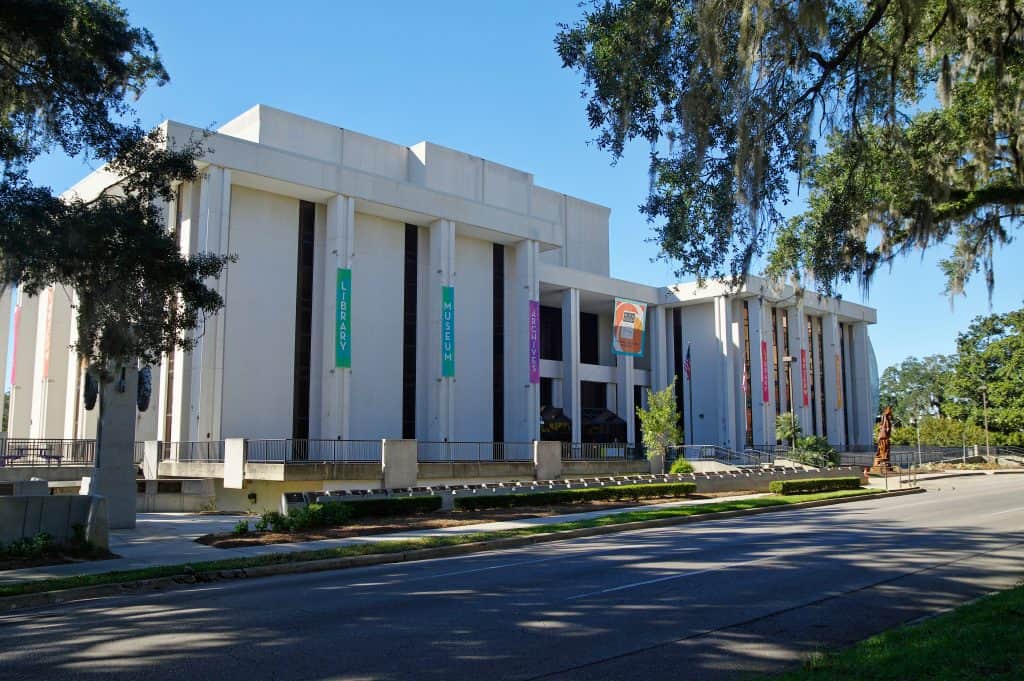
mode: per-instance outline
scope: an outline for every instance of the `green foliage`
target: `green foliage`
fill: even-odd
[[[149,31],[129,25],[125,11],[114,1],[67,0],[7,0],[0,15],[0,108],[6,113],[0,124],[0,287],[16,284],[29,296],[53,285],[62,285],[77,295],[77,351],[91,363],[94,374],[107,381],[117,366],[137,362],[156,364],[163,353],[194,344],[188,332],[223,305],[220,295],[205,283],[218,275],[230,258],[211,254],[182,257],[173,236],[167,232],[162,207],[176,183],[197,181],[199,174],[195,162],[201,151],[201,140],[165,140],[159,131],[146,131],[132,121],[128,97],[138,96],[149,83],[163,84],[168,79]],[[104,164],[119,179],[96,196],[62,201],[50,188],[34,186],[28,175],[31,161],[54,148]]]
[[[948,418],[927,416],[921,419],[920,425],[921,445],[954,447],[984,443],[985,439],[984,429],[976,425]],[[917,445],[917,429],[913,424],[893,429],[891,441],[893,445],[912,446]],[[997,441],[999,434],[992,434],[991,440],[992,444],[1013,444],[1007,442]]]
[[[881,407],[892,406],[895,425],[900,426],[909,425],[912,421],[932,413],[945,414],[949,395],[948,385],[952,377],[956,360],[955,356],[934,355],[921,359],[909,357],[897,365],[888,367],[882,373],[879,390]]]
[[[427,513],[440,510],[442,503],[440,496],[433,496],[405,497],[399,497],[340,502],[332,502],[332,504],[341,504],[349,508],[352,514],[352,518],[397,516]]]
[[[33,559],[43,557],[56,551],[58,547],[54,542],[52,536],[46,533],[39,533],[34,536],[16,540],[4,546],[0,543],[0,558]]]
[[[232,530],[232,534],[239,536],[243,536],[249,534],[250,530],[249,523],[247,520],[241,520],[234,526]]]
[[[769,492],[786,495],[795,494],[806,494],[858,489],[862,485],[859,477],[841,477],[839,478],[819,478],[799,480],[777,480],[769,483]]]
[[[277,511],[270,511],[262,514],[262,515],[255,525],[255,529],[260,532],[269,531],[277,533],[281,533],[289,531],[290,525],[288,517]]]
[[[801,434],[801,430],[799,422],[791,412],[780,413],[776,418],[776,435],[783,443],[792,443]]]
[[[696,484],[688,482],[659,483],[582,488],[519,494],[501,494],[482,496],[455,497],[455,508],[466,510],[479,510],[495,508],[579,503],[589,501],[637,501],[643,499],[666,497],[684,497],[696,491]]]
[[[354,519],[369,517],[403,516],[440,510],[442,502],[439,496],[425,496],[423,497],[400,497],[354,501],[332,501],[324,503],[315,503],[302,507],[291,508],[286,516],[276,511],[265,512],[255,525],[257,531],[272,531],[276,533],[299,532],[317,528],[342,526]]]
[[[599,146],[618,160],[631,140],[642,140],[650,146],[650,192],[642,209],[653,224],[662,255],[699,279],[745,273],[771,243],[770,275],[812,275],[814,286],[826,293],[855,278],[865,286],[879,267],[914,249],[954,240],[952,255],[942,264],[952,294],[981,269],[991,290],[993,250],[1011,239],[1024,201],[1024,162],[1019,135],[1024,118],[1016,93],[1024,89],[1024,23],[1015,4],[993,0],[954,4],[943,0],[862,3],[760,2],[692,3],[679,0],[611,0],[589,4],[578,24],[562,25],[554,43],[564,66],[582,74],[588,120]],[[789,221],[784,216],[792,176],[810,187],[809,210]]]
[[[831,468],[839,465],[840,459],[839,454],[829,444],[826,438],[818,436],[797,437],[795,449],[789,454],[789,458],[806,465],[824,468]]]
[[[683,438],[678,424],[680,419],[677,408],[675,394],[675,378],[671,384],[658,392],[648,390],[648,405],[647,410],[637,406],[636,412],[640,421],[643,442],[647,456],[664,455],[667,447],[677,444]]]
[[[694,468],[691,462],[681,456],[673,462],[669,471],[670,474],[690,474],[694,472]]]

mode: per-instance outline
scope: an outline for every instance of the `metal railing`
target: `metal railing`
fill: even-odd
[[[642,460],[646,457],[643,447],[634,444],[620,443],[574,443],[562,442],[561,457],[563,461],[619,461]]]
[[[714,461],[734,466],[760,466],[774,463],[775,457],[775,452],[763,452],[752,449],[741,451],[735,451],[719,445],[680,445],[668,448],[668,455],[666,459],[670,462],[682,457],[692,461]]]
[[[224,461],[224,442],[219,440],[211,441],[182,441],[158,442],[161,462],[171,460],[181,462],[210,463],[219,463]]]
[[[134,446],[133,461],[136,466],[140,466],[143,465],[145,449],[145,441],[135,441]]]
[[[247,443],[246,461],[257,463],[357,462],[380,462],[382,453],[382,440],[336,440],[304,439],[249,439]]]
[[[72,439],[36,439],[6,438],[0,440],[0,466],[91,466],[95,463],[96,440]]]
[[[453,442],[419,441],[417,445],[417,460],[424,463],[439,462],[484,462],[533,461],[533,442]]]

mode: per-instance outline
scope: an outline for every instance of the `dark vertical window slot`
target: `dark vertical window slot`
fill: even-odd
[[[416,382],[417,368],[416,364],[417,350],[416,338],[417,322],[419,227],[407,223],[405,233],[403,308],[402,431],[403,439],[416,439]]]
[[[299,209],[295,327],[295,343],[293,395],[293,419],[292,438],[297,439],[308,439],[310,420],[309,415],[310,403],[312,318],[315,204],[300,200]],[[297,448],[296,453],[306,453],[306,448]]]
[[[678,417],[678,427],[685,432],[684,405],[684,393],[685,373],[683,368],[684,360],[682,337],[681,309],[675,307],[672,311],[673,336],[674,344],[673,351],[675,374],[675,394]],[[683,441],[690,442],[690,434],[687,433]]]
[[[825,398],[826,390],[825,374],[826,366],[826,361],[823,344],[823,319],[818,317],[816,323],[817,331],[819,380],[817,382],[820,387],[821,396],[822,424],[822,436],[828,439],[828,421],[827,417],[828,413],[827,402]]]
[[[543,377],[540,380],[540,400],[542,408],[545,407],[549,407],[553,405],[553,381],[551,378]]]
[[[743,358],[745,379],[742,387],[744,394],[745,436],[745,442],[748,447],[753,446],[752,416],[752,392],[751,352],[749,318],[749,301],[743,301],[743,332],[744,354]]]
[[[540,342],[541,358],[556,361],[562,361],[562,338],[561,309],[547,306],[540,306]]]
[[[580,362],[586,364],[591,364],[595,365],[599,364],[598,321],[598,315],[582,312],[580,314]]]
[[[636,410],[642,407],[642,399],[643,387],[635,384],[633,388],[634,412],[632,416],[634,423],[634,441],[628,444],[638,445],[642,444],[642,431],[640,419]],[[628,414],[625,418],[629,418]]]
[[[504,283],[504,264],[505,256],[503,244],[493,244],[493,301],[492,305],[493,349],[493,441],[498,442],[504,441]]]

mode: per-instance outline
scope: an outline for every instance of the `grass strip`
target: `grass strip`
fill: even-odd
[[[567,530],[614,525],[639,521],[710,514],[722,512],[791,505],[797,503],[877,493],[881,491],[876,489],[860,489],[816,494],[762,497],[688,506],[669,507],[663,509],[621,512],[593,519],[573,521],[508,530],[470,533],[438,537],[427,537],[408,540],[384,540],[377,542],[306,551],[274,553],[260,556],[161,566],[132,570],[73,576],[0,585],[0,598],[27,594],[121,583],[158,578],[182,576],[189,567],[197,573],[207,573],[336,558],[403,552],[413,550],[466,544],[496,539],[554,533]]]
[[[1024,677],[1024,585],[982,599],[921,623],[890,630],[870,638],[845,651],[812,656],[801,670],[770,677],[771,681],[877,681],[950,680],[984,679],[988,681],[1016,681]]]

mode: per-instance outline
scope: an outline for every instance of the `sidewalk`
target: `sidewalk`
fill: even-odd
[[[0,571],[0,584],[55,578],[242,557],[330,548],[361,543],[402,540],[419,537],[456,535],[477,532],[496,531],[592,519],[624,512],[653,510],[678,506],[697,505],[768,496],[763,493],[694,500],[683,500],[623,508],[597,510],[570,514],[394,533],[304,542],[222,549],[196,543],[195,538],[209,533],[228,532],[245,516],[225,515],[203,515],[180,513],[138,513],[136,529],[111,531],[111,551],[121,557],[115,559]]]

